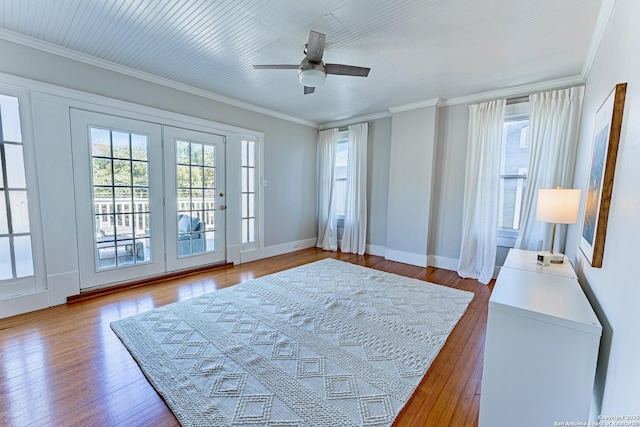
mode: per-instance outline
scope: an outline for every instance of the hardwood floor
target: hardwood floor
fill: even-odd
[[[477,426],[488,300],[493,284],[485,286],[473,280],[459,278],[455,272],[432,268],[423,268],[387,261],[380,257],[350,255],[322,251],[314,248],[225,269],[168,281],[0,320],[0,426],[118,426],[177,426],[178,422],[160,397],[150,385],[134,360],[109,327],[110,322],[174,302],[191,298],[261,276],[329,257],[381,270],[474,292],[474,299],[394,425],[401,426]]]

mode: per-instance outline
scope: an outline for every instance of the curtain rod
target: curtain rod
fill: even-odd
[[[529,96],[524,96],[520,97],[514,98],[509,98],[506,100],[506,104],[508,105],[526,102],[530,101],[529,100]]]

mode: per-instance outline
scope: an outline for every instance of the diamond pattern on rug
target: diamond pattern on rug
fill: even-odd
[[[234,422],[241,424],[252,423],[260,423],[269,421],[269,416],[271,411],[271,407],[273,396],[269,395],[247,395],[241,397],[237,405],[234,417]]]
[[[111,327],[130,351],[151,383],[162,396],[183,426],[291,427],[296,426],[389,426],[410,397],[473,297],[470,293],[330,259],[326,259],[240,284],[112,323]]]
[[[357,397],[357,389],[355,380],[352,375],[333,375],[325,377],[325,383],[326,395],[328,399],[339,399]]]

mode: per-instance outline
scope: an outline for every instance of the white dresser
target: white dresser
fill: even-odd
[[[479,427],[517,426],[522,427],[554,426],[554,422],[588,422],[597,357],[602,328],[580,286],[569,262],[547,266],[538,266],[536,252],[511,249],[496,281],[489,303],[479,421]]]

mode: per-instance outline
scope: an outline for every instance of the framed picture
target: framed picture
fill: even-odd
[[[590,167],[587,186],[582,232],[580,240],[580,249],[593,267],[601,268],[602,264],[606,232],[620,135],[626,91],[626,82],[617,85],[597,111],[596,116]]]

